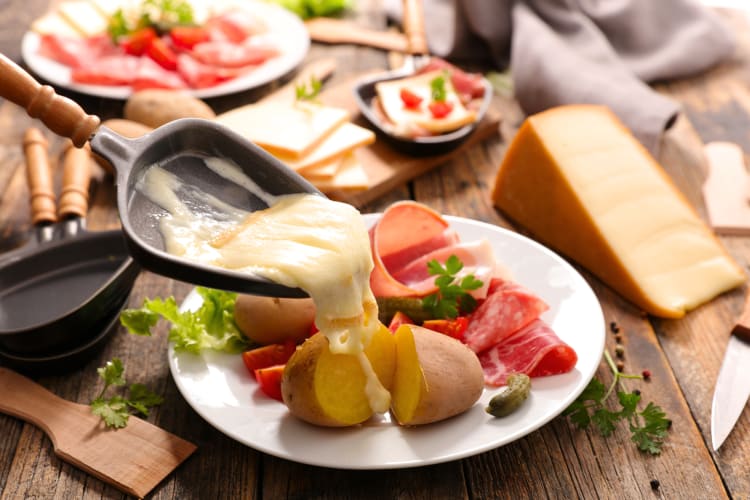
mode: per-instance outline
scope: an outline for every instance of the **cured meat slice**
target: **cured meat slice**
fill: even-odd
[[[435,276],[429,274],[427,264],[431,259],[443,263],[452,255],[456,255],[464,265],[462,271],[458,273],[457,278],[472,274],[485,285],[471,293],[477,299],[485,299],[492,277],[496,275],[497,271],[496,261],[492,247],[487,240],[477,240],[472,242],[453,244],[449,246],[444,246],[419,257],[403,267],[392,273],[394,279],[425,295],[433,292],[437,289],[434,284]]]
[[[50,34],[45,34],[40,37],[39,53],[43,56],[49,58],[73,68],[83,67],[103,55],[111,55],[116,51],[112,49],[111,45],[106,37],[102,36],[87,38],[76,38],[61,36]]]
[[[273,45],[252,40],[239,44],[228,41],[210,41],[197,44],[193,47],[192,54],[197,60],[205,64],[229,68],[240,68],[250,66],[260,65],[269,59],[278,55],[278,49]]]
[[[429,62],[419,69],[419,73],[424,73],[440,69],[445,69],[451,71],[451,83],[456,90],[462,97],[464,104],[474,98],[480,98],[484,96],[485,89],[482,75],[478,73],[468,73],[440,58],[431,58]]]
[[[536,319],[550,307],[543,300],[520,285],[512,281],[493,280],[490,293],[471,315],[469,325],[464,335],[464,341],[474,352],[479,353],[499,343]]]
[[[179,89],[187,87],[185,81],[175,72],[166,70],[153,60],[147,57],[142,57],[140,61],[140,65],[136,74],[131,84],[134,90],[153,88]]]
[[[483,368],[486,385],[501,386],[505,384],[508,376],[513,373],[524,373],[532,377],[538,377],[565,373],[573,369],[577,362],[577,355],[575,351],[558,337],[554,332],[544,321],[537,319],[532,322],[503,341],[479,354],[478,357]]]
[[[139,57],[128,55],[109,55],[96,60],[89,61],[85,67],[72,68],[71,77],[72,81],[79,83],[99,85],[129,85],[135,78],[138,72],[141,62]]]
[[[448,232],[448,223],[438,213],[422,204],[411,201],[402,201],[393,204],[386,209],[381,218],[371,229],[370,236],[373,258],[375,267],[371,275],[371,287],[375,296],[415,296],[420,293],[395,279],[391,274],[415,258],[448,244],[456,243],[458,237],[454,232]]]
[[[266,26],[255,16],[243,9],[234,9],[210,18],[206,23],[205,27],[211,34],[212,40],[226,40],[236,44],[242,43],[249,37],[266,31]]]
[[[222,68],[202,63],[186,53],[182,53],[177,56],[177,69],[179,74],[190,87],[197,88],[205,88],[213,86],[236,77],[245,72],[248,68]]]

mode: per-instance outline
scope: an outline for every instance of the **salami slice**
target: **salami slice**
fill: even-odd
[[[520,285],[512,281],[493,280],[489,295],[477,308],[471,316],[469,325],[464,335],[464,341],[474,352],[479,353],[499,343],[536,319],[550,307],[544,301]]]
[[[543,321],[537,319],[507,338],[502,342],[477,355],[483,368],[486,385],[501,386],[505,384],[508,376],[513,373],[524,373],[532,377],[538,377],[565,373],[573,369],[577,362],[577,355],[575,351],[558,337],[550,327]]]

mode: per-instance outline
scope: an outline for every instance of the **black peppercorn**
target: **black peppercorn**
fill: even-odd
[[[650,481],[650,485],[653,490],[658,490],[660,486],[660,484],[659,480],[655,479],[653,479]]]

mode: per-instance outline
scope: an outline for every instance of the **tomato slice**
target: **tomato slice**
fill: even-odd
[[[254,373],[256,379],[262,392],[268,396],[279,401],[283,401],[281,389],[281,381],[285,365],[281,364],[255,370]]]
[[[417,109],[423,100],[424,99],[407,88],[400,88],[400,97],[406,108],[411,109]]]
[[[428,106],[429,109],[434,118],[438,118],[437,119],[446,117],[453,109],[453,104],[449,102],[445,101],[432,101]]]
[[[123,36],[118,39],[118,45],[123,49],[126,54],[140,56],[144,54],[152,43],[157,37],[155,30],[151,27],[145,27]]]
[[[146,54],[161,66],[169,70],[177,70],[177,54],[169,47],[165,41],[158,37],[153,39],[146,49]]]
[[[469,320],[467,316],[459,316],[454,319],[439,319],[427,320],[423,322],[422,326],[429,329],[449,336],[461,340],[463,339],[463,335],[468,326]]]
[[[407,315],[401,311],[397,311],[392,318],[388,326],[389,331],[394,332],[403,324],[414,324],[414,321]]]
[[[256,370],[270,367],[276,365],[282,365],[286,363],[296,349],[296,344],[292,341],[282,343],[269,345],[249,350],[242,353],[243,362],[250,373],[254,373]]]
[[[169,34],[174,46],[190,50],[199,43],[205,42],[210,40],[210,34],[208,30],[202,27],[194,26],[176,26],[171,29]]]

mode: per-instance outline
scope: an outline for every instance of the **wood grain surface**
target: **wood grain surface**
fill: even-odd
[[[144,383],[165,397],[164,403],[154,409],[147,420],[199,446],[196,452],[148,496],[157,499],[252,498],[346,499],[429,498],[447,499],[524,498],[750,498],[750,411],[745,411],[719,453],[710,448],[710,401],[730,330],[740,313],[746,291],[744,287],[724,295],[677,321],[648,317],[584,270],[579,269],[598,295],[607,323],[616,322],[625,348],[624,361],[626,372],[651,371],[650,382],[629,382],[628,387],[641,389],[644,398],[662,406],[674,423],[663,453],[656,458],[639,453],[623,429],[604,439],[595,432],[575,430],[562,416],[514,443],[464,460],[411,469],[387,471],[350,471],[307,466],[263,454],[228,438],[208,424],[185,403],[169,373],[166,357],[167,340],[164,326],[151,338],[131,336],[121,328],[96,357],[70,374],[38,377],[36,381],[62,398],[81,403],[89,402],[102,389],[95,369],[114,356],[122,358],[130,381]],[[664,138],[659,160],[701,215],[706,216],[700,189],[705,176],[704,142],[728,139],[750,152],[750,23],[746,17],[729,11],[721,11],[738,37],[738,49],[733,59],[699,76],[656,85],[657,90],[678,100],[685,111]],[[394,186],[361,205],[362,212],[379,211],[398,199],[416,199],[442,212],[511,227],[491,205],[488,193],[507,144],[525,117],[511,95],[499,95],[496,103],[501,117],[499,132],[408,182]],[[44,432],[17,419],[0,414],[0,498],[124,498],[122,492],[57,459]],[[42,127],[11,103],[0,101],[0,253],[25,244],[31,228],[22,149],[23,132],[30,126]],[[339,67],[327,85],[336,85],[356,74],[387,66],[384,52],[359,46],[314,44],[308,58],[335,57]],[[48,2],[40,0],[0,2],[0,51],[19,61],[19,39],[33,18],[45,11]],[[112,178],[91,161],[89,230],[118,227]],[[138,279],[128,304],[138,307],[145,298],[173,296],[180,302],[193,287],[145,271]],[[95,98],[65,91],[61,92],[103,119],[121,117],[122,102]],[[385,28],[385,20],[379,0],[360,0],[350,19],[370,28]],[[283,81],[207,102],[218,113],[257,100]],[[743,268],[750,265],[750,238],[729,235],[721,240]],[[46,132],[57,190],[61,182],[64,141]],[[597,374],[606,382],[611,377],[604,363]],[[615,334],[607,332],[607,348],[614,351]]]

